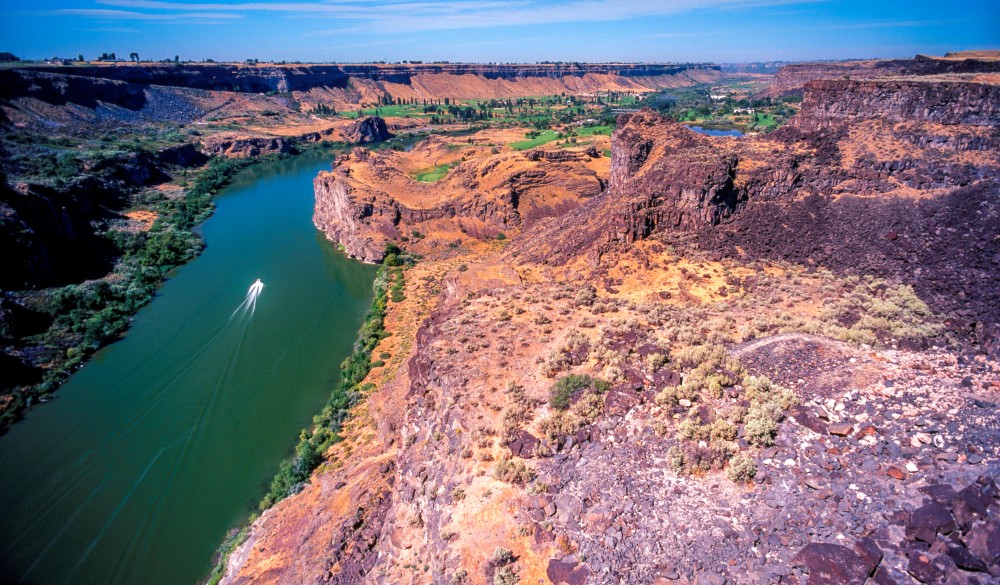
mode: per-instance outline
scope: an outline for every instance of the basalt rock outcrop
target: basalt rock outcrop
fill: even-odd
[[[33,71],[25,69],[10,69],[0,72],[0,110],[6,118],[18,124],[35,126],[42,130],[61,126],[91,128],[93,124],[130,125],[164,122],[187,123],[204,116],[212,98],[197,90],[190,90],[183,86],[173,87],[151,86],[109,78],[78,76],[64,69],[53,69],[49,71]]]
[[[344,131],[345,139],[349,142],[356,144],[366,144],[385,141],[391,139],[394,135],[390,132],[384,119],[374,116],[371,116],[360,119]]]
[[[162,149],[157,153],[157,158],[161,163],[183,167],[190,167],[199,166],[207,162],[208,158],[205,154],[201,152],[192,144],[184,144]]]
[[[814,80],[805,85],[803,106],[800,115],[791,118],[790,125],[803,130],[813,131],[876,119],[881,122],[900,123],[927,123],[965,127],[971,131],[977,128],[996,129],[1000,121],[1000,86],[988,84],[953,81],[935,81],[913,78],[880,81],[876,82],[851,80]],[[965,145],[962,150],[994,150],[998,145],[996,131],[987,135],[994,140],[978,144]]]
[[[92,169],[92,174],[59,188],[33,184],[19,183],[11,187],[0,183],[0,241],[5,252],[0,257],[0,289],[13,290],[61,285],[103,276],[111,267],[118,250],[102,233],[109,223],[120,218],[119,212],[129,204],[128,195],[135,186],[152,184],[162,179],[162,173],[150,164],[151,155],[102,162],[101,167]]]
[[[803,63],[788,65],[779,70],[773,82],[760,96],[780,97],[787,95],[802,95],[806,84],[811,81],[819,79],[872,79],[893,76],[967,75],[1000,73],[1000,52],[994,51],[949,54],[944,57],[937,57],[918,55],[913,59],[840,61],[841,62]]]
[[[298,152],[295,146],[295,140],[291,138],[277,137],[245,136],[224,133],[211,136],[201,143],[201,151],[213,155],[219,155],[234,158],[251,158],[261,156],[281,154],[294,154]]]
[[[878,275],[908,282],[934,309],[955,317],[956,329],[980,340],[1000,317],[993,292],[1000,284],[1000,185],[996,178],[1000,163],[1000,87],[967,81],[893,80],[821,80],[807,83],[801,112],[786,127],[763,136],[734,139],[704,137],[648,111],[621,118],[613,140],[613,160],[608,192],[550,225],[537,227],[540,233],[515,244],[512,252],[542,263],[565,263],[582,255],[594,258],[655,234],[674,230],[696,234],[700,245],[720,255],[787,260],[847,272]],[[552,244],[543,248],[525,243],[532,238]]]
[[[369,262],[382,261],[386,243],[427,231],[424,225],[442,221],[436,228],[464,235],[486,238],[528,225],[541,218],[564,212],[600,192],[604,183],[586,164],[592,158],[582,153],[561,153],[554,162],[534,154],[510,153],[489,159],[459,163],[439,182],[421,183],[402,170],[401,155],[390,151],[371,151],[356,149],[350,154],[335,161],[332,171],[320,174],[313,182],[316,199],[314,223],[327,237],[341,245],[350,256]]]

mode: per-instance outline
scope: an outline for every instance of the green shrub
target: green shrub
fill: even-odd
[[[742,454],[738,454],[730,458],[726,472],[729,479],[735,483],[741,483],[748,482],[755,477],[757,470],[756,464],[753,459]]]
[[[721,441],[734,441],[737,435],[737,429],[734,425],[723,419],[717,419],[712,424],[710,428],[710,438],[712,442]]]
[[[774,444],[774,439],[777,433],[777,424],[774,419],[766,416],[750,417],[745,426],[745,435],[748,442],[753,445],[759,447],[766,447]]]
[[[514,557],[511,550],[501,547],[496,547],[492,555],[492,561],[495,566],[503,566],[508,565],[514,562]]]
[[[591,423],[603,412],[605,403],[605,396],[593,393],[585,393],[572,407],[572,412],[577,415],[580,419],[586,423]]]
[[[515,572],[511,566],[503,566],[495,569],[493,581],[494,585],[514,585],[520,582],[520,576]]]
[[[685,456],[683,450],[676,446],[669,448],[667,455],[667,459],[672,469],[677,473],[682,473],[685,469]]]
[[[570,405],[570,398],[574,392],[587,388],[591,388],[598,393],[604,393],[608,388],[607,382],[595,379],[587,375],[569,374],[557,380],[550,391],[550,405],[557,410],[567,410]]]
[[[522,461],[518,460],[514,460],[504,457],[499,460],[494,468],[493,475],[495,479],[509,483],[516,484],[522,484],[527,483],[535,479],[536,474],[535,470],[528,466]]]
[[[701,441],[709,438],[710,427],[703,425],[697,420],[693,418],[685,418],[678,426],[678,434],[679,438],[694,441]]]
[[[542,419],[539,424],[539,429],[543,435],[552,440],[556,440],[560,437],[570,435],[576,433],[586,422],[574,414],[568,412],[556,411],[552,416]]]

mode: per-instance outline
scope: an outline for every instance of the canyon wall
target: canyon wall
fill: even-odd
[[[912,59],[882,60],[870,60],[798,63],[784,66],[777,73],[771,86],[763,92],[762,96],[780,97],[785,95],[802,94],[805,85],[810,81],[818,79],[870,79],[891,76],[966,75],[995,73],[1000,72],[999,53],[994,50],[975,53],[949,55],[943,58],[919,55]]]
[[[692,71],[719,72],[720,66],[705,64],[597,64],[584,63],[548,64],[482,64],[443,63],[439,64],[404,64],[284,65],[192,64],[160,65],[132,64],[61,67],[27,67],[28,70],[121,81],[137,84],[171,86],[212,90],[252,92],[295,92],[324,87],[346,87],[352,78],[409,85],[413,77],[427,75],[472,75],[491,80],[499,79],[514,80],[529,78],[543,78],[582,77],[589,74],[600,74],[631,78],[680,75]]]
[[[801,113],[791,120],[790,126],[811,130],[874,119],[891,122],[928,122],[947,125],[987,126],[996,127],[1000,122],[1000,86],[969,82],[920,80],[908,79],[871,81],[851,80],[813,80],[804,85],[804,99]]]
[[[563,264],[585,255],[593,258],[658,234],[688,232],[715,255],[795,261],[838,271],[887,277],[909,283],[936,311],[960,316],[955,326],[993,347],[996,343],[982,337],[1000,318],[993,291],[1000,287],[1000,155],[1000,94],[996,85],[918,80],[820,80],[807,83],[801,112],[785,127],[767,135],[737,139],[704,137],[649,111],[621,117],[613,139],[613,163],[607,192],[514,245],[510,253],[542,263]]]
[[[404,157],[395,152],[355,149],[350,155],[339,158],[329,172],[320,173],[314,181],[315,197],[314,224],[349,255],[367,262],[377,262],[383,259],[386,244],[429,230],[450,231],[458,235],[489,239],[509,230],[517,230],[540,219],[561,213],[600,193],[604,183],[588,164],[601,154],[573,152],[544,153],[540,151],[509,152],[489,161],[457,162],[444,178],[434,183],[421,183],[402,170]]]

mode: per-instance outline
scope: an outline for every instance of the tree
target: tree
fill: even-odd
[[[0,52],[0,62],[15,62],[21,60],[17,56],[12,53],[8,52]]]
[[[179,56],[177,55],[175,55],[174,59],[174,63],[179,63]]]
[[[82,54],[79,54],[77,59],[79,62],[83,62],[84,60],[84,58]]]
[[[137,62],[139,62],[139,54],[136,52],[132,52],[129,57],[130,61]]]

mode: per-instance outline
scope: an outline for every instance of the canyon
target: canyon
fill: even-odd
[[[170,64],[34,66],[0,70],[0,120],[10,132],[129,133],[160,124],[181,137],[157,134],[144,148],[114,154],[63,185],[34,178],[6,181],[0,194],[5,255],[0,288],[26,291],[102,277],[116,259],[103,234],[120,220],[141,231],[154,223],[126,216],[147,200],[176,206],[208,160],[240,164],[337,143],[342,149],[314,179],[313,225],[345,254],[380,268],[385,331],[375,337],[364,379],[349,389],[353,405],[311,474],[242,531],[218,568],[221,583],[756,583],[987,583],[1000,578],[1000,410],[1000,179],[1000,60],[993,52],[891,60],[806,63],[784,66],[757,99],[802,96],[797,114],[777,130],[740,137],[706,136],[636,102],[623,108],[609,137],[598,120],[555,121],[548,136],[522,122],[454,123],[442,128],[415,114],[368,116],[365,110],[394,104],[555,96],[559,108],[615,91],[640,96],[664,89],[725,83],[731,76],[721,66],[700,64]],[[29,340],[47,320],[15,296],[0,299],[6,365],[23,369],[12,383],[25,388],[46,365]],[[4,144],[5,170],[33,150]]]
[[[468,145],[496,143],[485,132],[455,145],[464,158],[439,182],[424,186],[405,174],[446,152],[432,139],[418,152],[343,156],[315,180],[317,226],[350,254],[376,262],[390,241],[420,259],[405,269],[405,295],[388,306],[385,338],[373,351],[392,356],[372,369],[360,404],[303,490],[263,513],[227,562],[223,583],[497,583],[501,582],[768,583],[988,583],[1000,577],[996,540],[1000,532],[998,377],[1000,218],[998,87],[992,77],[996,60],[921,59],[873,64],[864,79],[844,79],[839,65],[804,65],[791,70],[805,98],[789,125],[765,135],[737,138],[706,137],[650,111],[622,115],[610,142],[611,157],[588,160],[584,147],[547,147],[528,154]]]

